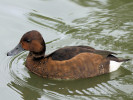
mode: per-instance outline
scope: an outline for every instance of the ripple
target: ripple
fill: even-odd
[[[65,24],[64,22],[58,19],[51,18],[43,15],[44,14],[39,14],[36,12],[30,12],[28,15],[28,19],[32,22],[38,25],[42,26],[46,28],[49,28],[55,30],[59,32],[63,32],[62,33],[66,31],[66,30],[70,28],[70,26]]]

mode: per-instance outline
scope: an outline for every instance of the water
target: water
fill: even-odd
[[[51,100],[58,100],[56,99],[65,100],[71,99],[84,100],[133,100],[133,60],[123,64],[120,69],[115,72],[108,74],[88,79],[70,80],[54,80],[44,79],[35,75],[28,71],[24,65],[25,60],[28,52],[22,53],[14,57],[7,57],[6,53],[15,47],[18,43],[22,35],[26,32],[32,30],[37,30],[41,32],[47,44],[47,54],[61,47],[72,45],[89,45],[97,49],[110,50],[120,54],[117,56],[133,59],[133,28],[132,30],[133,22],[133,0],[1,0],[0,7],[0,42],[1,46],[0,51],[0,61],[1,59],[0,68],[0,100]]]

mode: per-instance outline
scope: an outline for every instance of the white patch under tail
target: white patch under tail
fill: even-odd
[[[111,60],[110,59],[109,72],[111,72],[116,71],[121,65],[123,62],[118,62]]]

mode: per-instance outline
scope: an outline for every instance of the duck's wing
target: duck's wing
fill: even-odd
[[[81,53],[88,52],[88,53],[92,53],[96,54],[101,55],[104,57],[108,57],[106,56],[113,54],[117,54],[109,51],[95,50],[94,48],[87,46],[68,46],[63,48],[62,48],[55,51],[46,57],[50,57],[54,60],[58,60],[61,61],[70,59],[75,56]]]
[[[123,62],[131,60],[129,59],[127,59],[119,58],[115,56],[114,55],[118,54],[113,52],[101,50],[94,50],[93,52],[96,54],[102,55],[104,58],[114,61],[119,62]]]
[[[46,57],[52,57],[53,60],[57,60],[61,61],[70,59],[75,56],[81,53],[86,52],[90,52],[94,49],[92,48],[88,46],[89,47],[85,46],[66,46],[68,47],[64,47],[59,49],[55,51]]]
[[[93,53],[101,55],[104,57],[108,57],[110,55],[116,54],[114,55],[118,54],[110,51],[100,50],[93,50]]]

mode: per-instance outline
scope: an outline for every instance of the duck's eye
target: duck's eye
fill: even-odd
[[[28,43],[32,41],[29,39],[24,40]]]

